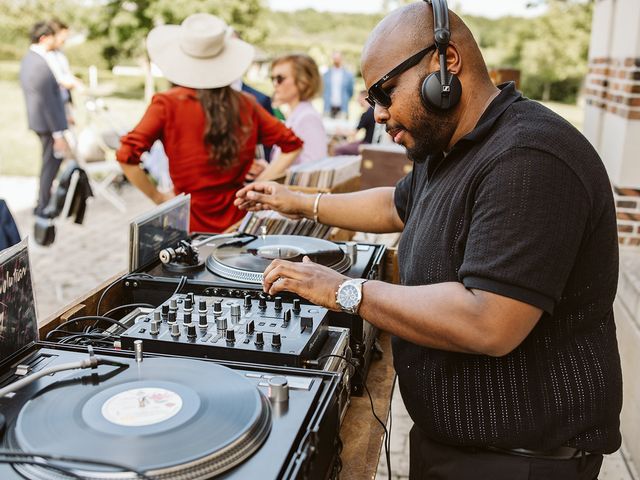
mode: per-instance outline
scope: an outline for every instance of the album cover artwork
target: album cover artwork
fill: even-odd
[[[27,244],[26,239],[16,245],[0,252],[0,360],[4,360],[18,351],[23,347],[37,340],[37,322],[35,304]]]

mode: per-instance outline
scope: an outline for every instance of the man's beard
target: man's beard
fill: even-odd
[[[406,129],[414,141],[414,146],[407,149],[408,158],[416,163],[424,163],[430,155],[442,153],[446,151],[455,130],[455,121],[453,111],[438,111],[430,109],[428,111],[421,103],[417,110],[412,113],[412,127]]]

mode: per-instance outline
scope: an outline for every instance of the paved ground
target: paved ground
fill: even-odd
[[[51,247],[41,247],[30,241],[30,252],[39,318],[44,319],[100,283],[126,269],[128,258],[128,227],[130,220],[152,207],[152,203],[141,194],[130,187],[124,187],[120,193],[128,208],[123,214],[101,197],[96,198],[90,203],[84,225],[76,225],[68,221],[57,221],[57,239]],[[31,232],[33,219],[30,212],[34,204],[36,184],[34,178],[25,179],[0,177],[0,196],[6,200],[13,213],[23,237]],[[392,404],[392,422],[391,453],[392,476],[394,480],[408,479],[408,432],[412,424],[396,389]],[[626,465],[622,452],[606,457],[600,480],[640,480],[639,476],[630,474],[631,466]],[[388,474],[383,454],[376,479],[386,479]]]

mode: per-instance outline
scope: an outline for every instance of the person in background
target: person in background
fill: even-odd
[[[242,76],[253,60],[254,50],[252,46],[228,35],[228,27],[224,21],[210,14],[199,13],[188,16],[180,25],[164,25],[154,28],[147,37],[147,48],[150,58],[174,86],[167,91],[155,95],[139,124],[121,139],[121,145],[116,155],[128,180],[156,203],[160,203],[176,194],[184,193],[191,194],[191,209],[190,230],[204,232],[221,232],[241,219],[244,214],[233,205],[235,192],[242,187],[253,164],[256,144],[261,142],[278,145],[282,152],[279,163],[270,165],[256,176],[261,179],[273,178],[290,165],[300,152],[303,143],[294,133],[260,106],[253,96],[232,89],[230,85]],[[173,192],[160,192],[139,166],[142,156],[159,138],[162,142],[169,161],[169,171],[173,184]]]
[[[356,127],[355,131],[347,133],[350,138],[350,141],[335,146],[333,152],[334,155],[358,155],[360,145],[372,143],[375,127],[374,109],[369,105],[366,99],[367,95],[367,90],[363,90],[359,93],[358,102],[364,110]],[[364,129],[364,137],[360,140],[355,140],[356,133]]]
[[[57,81],[47,61],[47,53],[56,48],[55,32],[47,22],[42,21],[35,24],[30,31],[31,46],[21,62],[19,78],[26,102],[27,116],[29,128],[37,134],[42,146],[42,163],[41,167],[38,200],[33,214],[43,217],[51,196],[51,187],[60,167],[63,158],[70,151],[69,146],[64,137],[64,133],[68,126],[62,94]]]
[[[574,126],[541,104],[523,97],[511,83],[494,86],[473,33],[456,14],[449,14],[445,0],[411,3],[390,13],[375,27],[362,51],[361,68],[375,116],[414,162],[414,169],[394,186],[344,194],[305,195],[274,183],[253,183],[237,193],[239,207],[251,210],[274,209],[286,215],[313,218],[322,223],[355,231],[402,232],[398,250],[400,286],[378,280],[352,279],[306,258],[299,262],[276,259],[263,272],[263,290],[270,295],[292,292],[319,306],[356,315],[392,335],[393,360],[403,401],[414,423],[410,433],[409,460],[411,480],[596,480],[605,454],[615,452],[621,445],[622,376],[613,307],[618,277],[618,245],[615,203],[606,168],[591,144]]]
[[[323,94],[324,106],[324,112],[332,118],[347,118],[348,114],[348,105],[350,100],[353,95],[354,81],[353,74],[342,66],[342,56],[340,52],[334,51],[332,55],[332,67],[327,70],[323,77],[324,90]]]
[[[320,160],[328,155],[328,142],[321,116],[309,101],[319,93],[321,86],[321,79],[317,65],[310,56],[303,54],[290,54],[278,58],[272,63],[271,77],[274,87],[274,102],[281,110],[283,106],[287,108],[286,124],[304,143],[303,150],[294,163],[298,164]],[[283,171],[280,151],[276,148],[273,153],[271,163],[277,165],[279,171]]]
[[[58,19],[54,19],[49,21],[50,26],[54,32],[55,36],[55,48],[47,53],[46,59],[60,87],[61,92],[69,125],[74,125],[75,123],[72,111],[72,91],[82,89],[83,85],[80,79],[73,75],[69,62],[63,50],[62,50],[69,34],[69,26]]]

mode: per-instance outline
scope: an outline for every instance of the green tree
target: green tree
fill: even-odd
[[[264,11],[263,0],[182,0],[178,2],[174,0],[109,0],[100,3],[100,9],[95,9],[95,15],[90,24],[91,37],[104,39],[103,55],[111,66],[120,61],[143,56],[146,35],[155,26],[163,24],[178,24],[192,13],[203,12],[218,15],[226,21],[246,40],[251,43],[259,42],[265,37],[266,31],[259,20]]]
[[[537,76],[543,84],[542,99],[546,101],[551,98],[552,84],[571,80],[578,81],[586,75],[592,13],[592,3],[573,2],[565,0],[547,0],[548,8],[546,13],[534,20],[535,37],[522,42],[521,67],[525,76]]]
[[[57,18],[72,26],[79,26],[83,24],[87,11],[85,3],[80,0],[1,0],[0,5],[0,47],[0,58],[18,58],[23,54],[29,43],[29,32],[31,27],[35,22]]]

